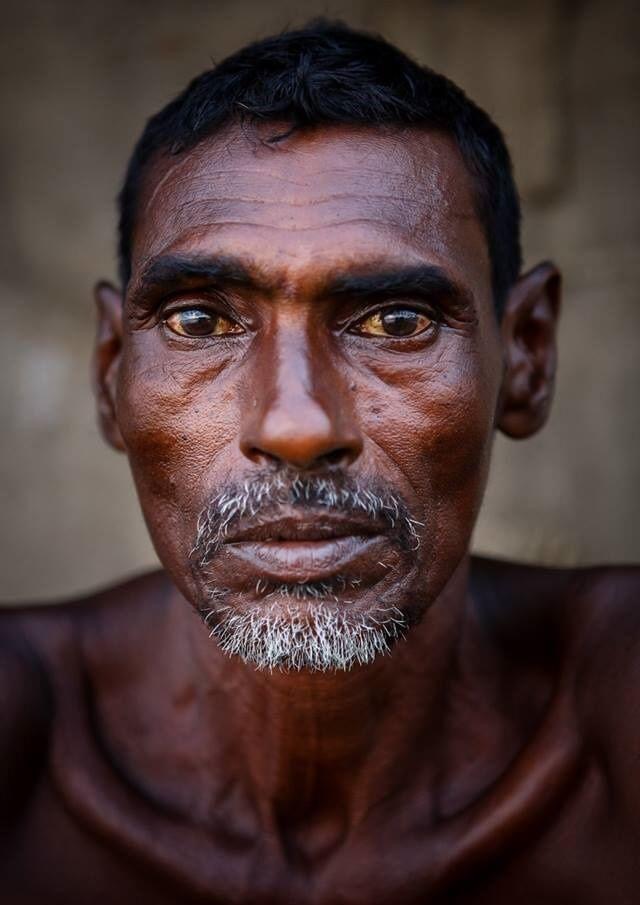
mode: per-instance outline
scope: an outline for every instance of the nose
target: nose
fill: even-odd
[[[304,339],[299,336],[282,343],[262,360],[254,379],[253,399],[243,427],[240,444],[242,453],[254,463],[264,465],[287,465],[306,470],[320,470],[332,467],[350,465],[362,452],[362,437],[356,421],[351,395],[337,369],[328,362],[326,354],[316,355],[315,362]]]

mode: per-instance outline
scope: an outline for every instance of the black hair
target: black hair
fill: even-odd
[[[286,31],[248,45],[194,79],[182,93],[149,120],[133,151],[119,198],[119,265],[123,286],[129,281],[132,235],[144,167],[158,154],[180,155],[228,124],[245,121],[286,123],[289,128],[270,139],[277,142],[296,130],[326,124],[348,124],[370,126],[411,126],[431,128],[452,135],[476,184],[476,211],[485,231],[492,270],[493,292],[497,311],[500,316],[507,292],[519,274],[521,266],[519,201],[513,178],[510,157],[501,131],[486,114],[446,77],[420,65],[380,37],[357,31],[341,23],[317,20],[299,30]]]

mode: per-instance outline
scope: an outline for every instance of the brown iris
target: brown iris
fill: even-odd
[[[174,311],[165,318],[165,322],[169,328],[178,335],[197,338],[197,337],[216,336],[243,333],[242,327],[219,313],[202,308],[194,307]]]
[[[357,325],[357,332],[361,334],[392,337],[408,337],[417,335],[425,331],[433,322],[431,318],[423,312],[408,308],[393,308],[384,310],[380,310],[368,316]]]

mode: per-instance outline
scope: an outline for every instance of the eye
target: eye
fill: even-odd
[[[194,307],[174,311],[165,318],[165,322],[171,331],[181,336],[194,337],[216,336],[243,333],[243,327],[218,313],[201,307]]]
[[[359,322],[355,327],[355,331],[362,335],[370,335],[392,337],[410,337],[418,335],[425,331],[433,324],[433,320],[424,312],[409,308],[395,307],[377,311]]]

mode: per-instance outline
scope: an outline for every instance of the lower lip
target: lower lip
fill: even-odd
[[[225,545],[224,549],[231,557],[240,559],[263,577],[283,582],[319,580],[354,567],[361,562],[369,567],[376,550],[384,545],[386,539],[381,535],[370,536],[350,535],[321,540],[240,542]]]

